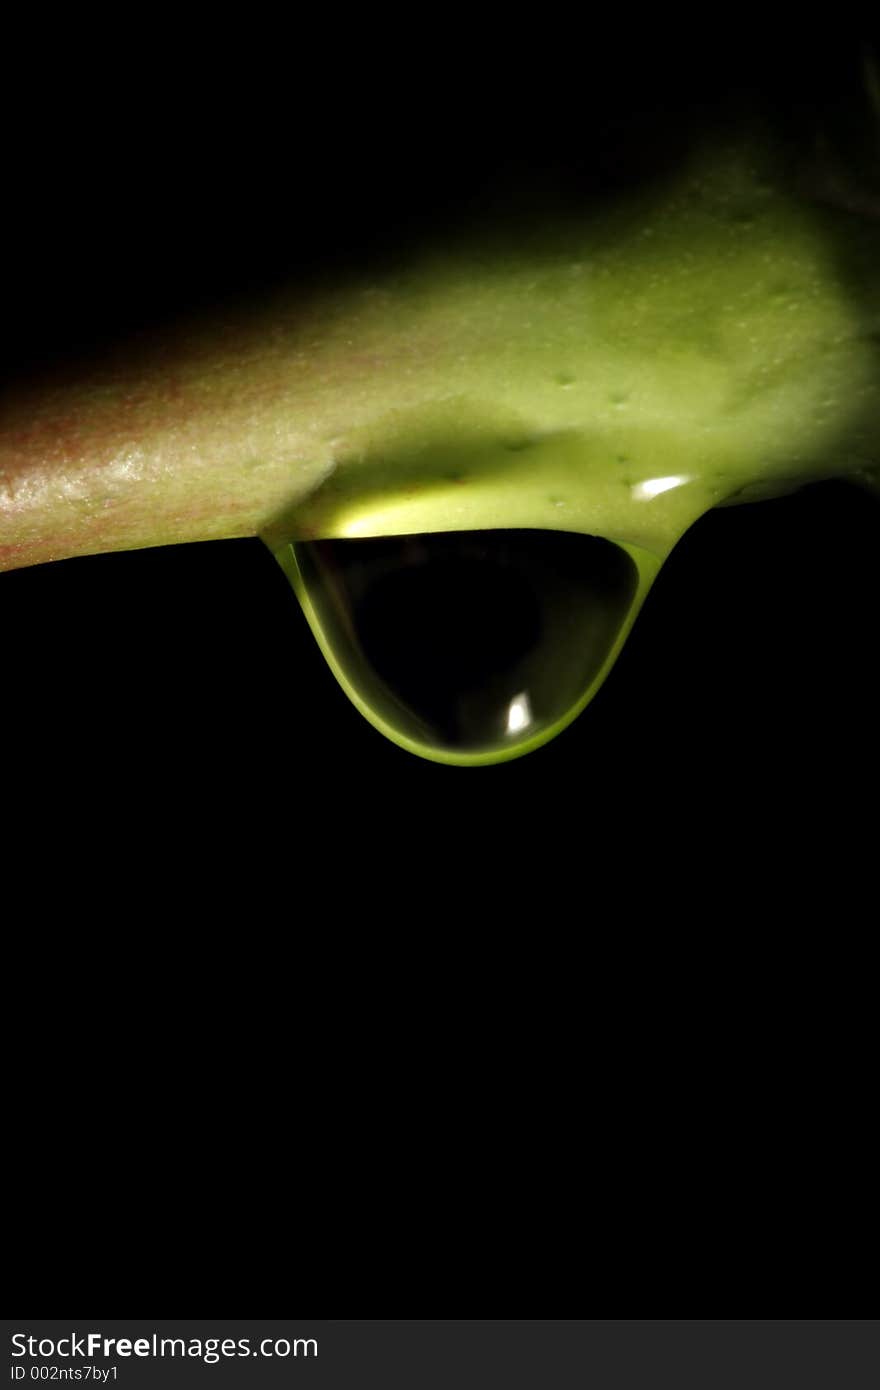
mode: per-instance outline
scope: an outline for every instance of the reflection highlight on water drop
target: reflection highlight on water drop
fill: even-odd
[[[659,477],[642,481],[632,486],[631,492],[634,500],[649,500],[663,493],[682,486],[691,481],[690,475],[671,475],[664,477]]]
[[[508,711],[507,722],[507,734],[515,734],[528,727],[531,722],[531,710],[528,695],[522,691],[511,703]]]

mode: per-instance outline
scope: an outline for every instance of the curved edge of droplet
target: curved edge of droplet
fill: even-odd
[[[326,640],[299,567],[293,542],[269,547],[290,581],[312,632],[332,672],[350,700],[369,723],[392,742],[405,750],[431,762],[459,766],[485,766],[513,761],[542,747],[563,732],[588,706],[610,673],[663,562],[663,557],[640,547],[620,541],[614,541],[634,562],[638,576],[638,584],[625,617],[603,664],[583,695],[564,716],[532,736],[507,747],[484,751],[462,752],[444,750],[409,737],[389,723],[365,701],[348,678]]]

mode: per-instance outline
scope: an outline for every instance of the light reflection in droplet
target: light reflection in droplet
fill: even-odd
[[[507,721],[507,733],[511,734],[519,732],[531,722],[531,709],[528,695],[523,691],[513,699],[509,707]]]

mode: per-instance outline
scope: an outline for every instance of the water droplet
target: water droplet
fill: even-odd
[[[604,667],[638,587],[638,571],[630,555],[610,541],[577,533],[526,530],[470,531],[392,537],[296,542],[292,548],[298,577],[294,580],[311,624],[346,691],[378,728],[407,748],[447,762],[497,761],[538,745],[563,728]]]

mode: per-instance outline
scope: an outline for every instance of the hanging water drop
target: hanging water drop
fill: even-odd
[[[314,632],[343,687],[365,715],[395,742],[427,758],[460,764],[497,762],[536,748],[566,726],[601,682],[637,608],[641,568],[630,548],[592,536],[559,531],[522,529],[304,541],[289,544],[279,556],[292,581]]]

